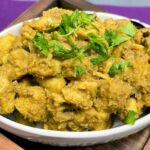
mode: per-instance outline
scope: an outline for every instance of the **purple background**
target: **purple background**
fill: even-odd
[[[4,29],[9,23],[13,20],[22,12],[33,4],[34,2],[29,1],[9,0],[0,0],[0,30]],[[114,13],[130,17],[131,18],[139,19],[140,20],[150,24],[150,7],[129,7],[111,6],[102,5],[100,6],[112,13]]]
[[[5,27],[12,21],[22,12],[32,5],[35,2],[24,1],[20,2],[22,1],[8,0],[0,0],[0,30],[1,30]]]

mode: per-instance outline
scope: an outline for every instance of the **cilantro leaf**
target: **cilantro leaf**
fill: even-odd
[[[85,68],[82,66],[74,66],[74,76],[77,77],[82,76],[85,72]]]
[[[78,28],[78,20],[80,13],[78,10],[75,10],[70,17],[70,19],[72,27],[76,28],[77,26]]]
[[[36,32],[36,33],[33,39],[32,40],[33,43],[35,47],[36,47],[40,50],[40,54],[41,53],[45,56],[47,56],[49,51],[49,47],[48,42],[45,38],[43,34],[39,32]]]
[[[121,44],[122,43],[127,41],[130,40],[130,37],[126,36],[117,36],[113,39],[112,40],[112,46],[116,46]]]
[[[105,61],[111,56],[108,55],[101,55],[101,56],[93,58],[90,60],[93,65],[96,65]]]
[[[90,43],[90,48],[91,48],[96,52],[100,54],[107,54],[108,52],[107,51],[107,47],[104,43],[104,39],[102,37],[98,37],[93,34],[89,34],[88,36]]]
[[[113,47],[118,45],[126,41],[130,40],[130,37],[126,36],[121,36],[117,35],[116,31],[115,31],[111,29],[107,30],[106,29],[104,36],[107,41],[109,45],[109,46],[113,46]]]
[[[71,27],[71,23],[70,16],[66,14],[64,14],[60,17],[62,17],[61,23],[59,27],[61,33],[64,34],[69,34],[67,33],[71,32],[72,28]]]
[[[120,31],[126,34],[131,37],[133,37],[136,33],[136,29],[134,25],[130,22],[126,25],[124,25],[120,27]]]
[[[134,110],[129,110],[126,117],[124,121],[126,124],[130,124],[133,125],[135,123],[136,119],[137,112],[133,111]]]
[[[68,59],[73,58],[76,56],[77,50],[73,49],[71,50],[67,50],[66,47],[65,49],[61,43],[55,40],[50,40],[52,41],[49,41],[48,45],[49,43],[49,47],[54,47],[53,51],[53,55],[56,57],[64,59]]]
[[[113,39],[115,39],[117,35],[115,31],[111,29],[107,30],[106,29],[104,36],[107,41],[110,47],[111,46],[113,45]]]
[[[80,60],[81,62],[82,60],[82,58],[86,55],[85,51],[86,53],[86,49],[85,48],[81,48],[76,54],[76,59]]]
[[[84,12],[80,12],[79,21],[79,22],[81,25],[81,27],[83,27],[90,24],[94,19],[96,16],[96,14],[88,14]]]
[[[120,70],[124,71],[126,66],[131,67],[132,65],[130,62],[126,61],[121,61],[113,63],[109,70],[108,74],[112,77],[118,74],[119,73],[119,69]]]
[[[93,20],[95,18],[95,14],[88,14],[84,12],[77,10],[76,10],[69,16],[68,14],[64,14],[63,13],[62,18],[59,28],[59,32],[63,35],[67,36],[73,34],[79,27],[83,27],[90,24]]]

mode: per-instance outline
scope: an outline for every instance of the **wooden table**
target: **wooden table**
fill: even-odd
[[[0,150],[22,150],[22,148],[26,150],[60,150],[58,149],[67,150],[150,150],[150,126],[142,131],[136,134],[130,136],[126,138],[112,142],[104,144],[94,145],[96,146],[84,147],[64,148],[56,147],[48,145],[45,145],[38,143],[31,142],[18,137],[7,132],[1,129],[0,130],[0,140]],[[84,1],[85,0],[41,0],[32,6],[17,18],[9,25],[12,25],[21,21],[27,20],[31,18],[34,18],[40,15],[42,11],[52,7],[57,6],[56,5],[60,7],[71,9],[89,10],[100,11],[104,12],[105,10],[99,7],[93,5]]]

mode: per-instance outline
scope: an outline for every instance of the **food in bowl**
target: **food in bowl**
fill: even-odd
[[[53,8],[43,13],[43,16],[38,19],[29,22],[25,22],[22,27],[20,36],[15,36],[10,34],[0,37],[0,76],[1,80],[0,85],[0,114],[5,116],[12,114],[15,121],[27,125],[34,126],[38,123],[42,123],[42,128],[51,130],[74,131],[86,131],[101,130],[111,128],[113,124],[113,120],[114,116],[123,122],[129,124],[134,124],[135,120],[144,112],[145,108],[150,106],[150,28],[137,29],[128,19],[121,19],[117,20],[111,19],[102,20],[94,14],[88,14],[79,10],[73,11],[63,9]]]

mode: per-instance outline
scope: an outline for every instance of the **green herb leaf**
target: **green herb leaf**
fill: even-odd
[[[133,125],[135,123],[136,119],[137,112],[133,111],[134,110],[129,110],[126,117],[124,121],[126,124],[130,124]]]
[[[113,38],[114,40],[117,36],[117,34],[114,30],[110,29],[108,30],[106,30],[104,36],[107,41],[110,47],[111,46],[113,45]]]
[[[117,35],[116,31],[115,31],[111,29],[107,30],[106,29],[104,36],[107,41],[109,44],[109,46],[114,46],[112,47],[119,45],[124,42],[130,40],[130,37],[126,36],[121,36]]]
[[[49,43],[49,47],[54,47],[53,51],[53,55],[56,57],[64,59],[68,59],[73,58],[76,56],[77,50],[73,49],[72,50],[68,50],[65,48],[64,48],[62,44],[55,40],[50,40],[52,41],[49,41],[48,45]]]
[[[70,15],[64,14],[62,15],[62,19],[59,27],[59,31],[62,35],[67,36],[72,34],[80,27],[84,27],[85,25],[89,25],[93,20],[95,18],[95,14],[88,14],[84,12],[76,10],[76,11],[73,12],[72,15],[68,16]]]
[[[116,46],[121,44],[122,43],[127,41],[130,40],[130,37],[126,36],[117,36],[113,39],[112,40],[112,46]]]
[[[32,40],[33,43],[35,47],[36,47],[41,51],[39,52],[46,56],[48,55],[49,49],[48,41],[45,39],[43,34],[39,32],[36,32],[36,33],[33,39]]]
[[[110,69],[109,70],[108,74],[112,77],[118,74],[119,73],[119,69],[120,70],[124,71],[126,66],[131,67],[132,65],[130,62],[126,61],[121,61],[113,63]]]
[[[101,55],[101,56],[93,58],[90,60],[93,65],[96,65],[105,61],[111,56],[108,55]]]
[[[82,63],[82,59],[86,54],[86,49],[85,48],[81,48],[76,54],[76,59],[80,60]]]
[[[73,28],[77,28],[78,26],[78,20],[80,13],[78,10],[75,10],[70,17],[71,23],[71,25]]]
[[[74,76],[77,77],[82,76],[85,72],[85,68],[82,66],[74,66]]]
[[[79,19],[79,23],[81,26],[82,27],[83,27],[90,24],[94,19],[96,16],[96,14],[88,14],[84,12],[81,11],[80,14]]]
[[[107,54],[108,52],[107,51],[107,47],[104,42],[104,39],[102,37],[98,37],[93,34],[89,34],[88,37],[90,41],[90,48],[91,48],[96,52],[100,54]]]
[[[120,31],[126,34],[131,37],[133,37],[136,33],[136,29],[134,25],[130,22],[128,24],[120,27]]]

